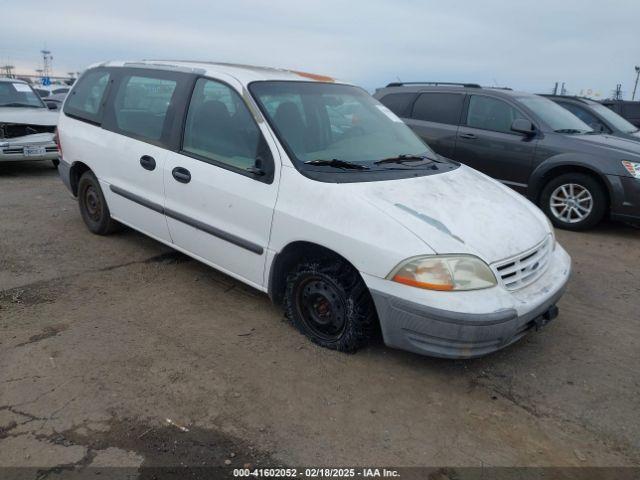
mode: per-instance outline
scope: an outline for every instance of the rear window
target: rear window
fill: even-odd
[[[65,104],[64,113],[80,119],[98,122],[100,110],[106,89],[110,79],[110,72],[103,70],[93,70],[85,73],[77,82],[70,94],[68,99]]]
[[[147,76],[139,76],[131,75],[122,79],[115,101],[114,110],[116,125],[119,130],[147,140],[157,141],[161,138],[168,109],[177,84],[175,80],[164,79]]]
[[[408,118],[411,113],[411,108],[417,95],[416,93],[393,93],[385,96],[380,99],[380,102],[390,109],[394,113],[400,117]]]
[[[448,93],[424,93],[419,96],[414,106],[412,117],[413,119],[453,125],[458,125],[460,120],[464,99],[464,94]]]

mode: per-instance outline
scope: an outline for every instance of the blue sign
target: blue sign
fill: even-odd
[[[42,77],[42,85],[45,86],[49,86],[51,85],[51,81],[49,77]]]

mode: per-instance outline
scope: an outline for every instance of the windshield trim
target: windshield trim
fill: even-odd
[[[360,90],[367,96],[372,96],[363,88],[352,84],[341,82],[329,82],[308,80],[262,79],[252,81],[247,84],[247,89],[253,101],[279,144],[285,151],[295,169],[304,176],[318,181],[330,183],[355,183],[398,179],[432,175],[459,168],[460,164],[440,156],[429,147],[420,137],[415,135],[425,146],[425,152],[441,160],[438,168],[433,169],[431,164],[422,168],[413,167],[409,168],[395,168],[398,166],[374,166],[373,161],[379,159],[371,159],[372,166],[369,170],[344,169],[310,165],[298,158],[286,141],[258,96],[254,92],[253,88],[256,84],[267,83],[299,83],[343,86]]]

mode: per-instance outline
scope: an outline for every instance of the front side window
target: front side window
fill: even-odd
[[[489,97],[477,95],[473,95],[470,97],[467,118],[467,126],[474,128],[482,129],[505,133],[513,133],[511,129],[514,120],[526,118],[520,112],[507,103],[501,100]]]
[[[202,158],[243,170],[253,167],[258,159],[267,160],[268,150],[261,133],[248,108],[237,92],[225,84],[201,77],[196,83],[187,115],[182,150]]]
[[[386,106],[394,113],[400,117],[407,118],[410,116],[413,103],[417,96],[417,93],[393,93],[385,96],[380,99],[381,103]]]
[[[162,135],[166,117],[177,84],[176,80],[171,80],[151,77],[130,75],[123,78],[121,82],[114,106],[115,119],[118,129],[123,132],[154,141],[159,141]]]
[[[572,113],[581,120],[595,130],[602,130],[600,129],[608,130],[604,124],[593,114],[584,108],[573,104],[565,103],[558,103]]]
[[[620,115],[601,104],[595,103],[591,104],[591,108],[611,124],[618,130],[627,133],[633,133],[639,130],[636,127]]]
[[[419,120],[454,125],[458,125],[460,120],[464,99],[464,94],[448,93],[422,93],[415,103],[413,110],[412,118]]]
[[[39,97],[28,84],[19,82],[0,82],[0,107],[5,107],[44,108],[42,101]]]
[[[65,104],[64,113],[87,120],[96,121],[110,78],[110,73],[103,70],[93,70],[85,73],[77,82],[71,91]]]
[[[250,89],[293,160],[299,162],[321,161],[326,162],[335,160],[360,164],[373,169],[377,160],[402,155],[428,156],[432,158],[436,156],[396,115],[361,89],[354,86],[317,82],[275,81],[252,82]]]

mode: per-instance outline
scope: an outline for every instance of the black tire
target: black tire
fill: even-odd
[[[78,200],[80,212],[83,219],[89,230],[93,233],[100,235],[106,235],[114,232],[118,230],[120,226],[116,221],[112,219],[104,196],[97,179],[92,172],[88,171],[81,176],[78,185]]]
[[[366,345],[376,332],[377,319],[372,299],[366,286],[355,269],[342,261],[331,258],[318,261],[310,261],[299,264],[288,274],[284,302],[286,315],[296,328],[315,343],[323,347],[344,352],[353,352]]]
[[[575,172],[563,174],[549,181],[541,192],[540,201],[540,207],[556,227],[564,229],[577,231],[592,228],[601,221],[608,209],[607,195],[599,182],[593,177],[587,174]],[[569,200],[573,199],[573,203],[559,201],[551,196],[564,186],[567,192],[570,185],[574,185],[574,191],[581,192],[575,195],[567,197]],[[573,209],[565,210],[564,205],[576,205]],[[584,202],[586,197],[588,203],[576,203],[577,201]],[[566,211],[563,217],[559,215],[562,211]],[[584,210],[590,205],[588,213]],[[577,198],[582,194],[583,198]],[[583,190],[588,193],[583,194]]]
[[[53,165],[53,167],[57,169],[58,165],[59,165],[60,161],[59,159],[52,159],[51,161]]]

